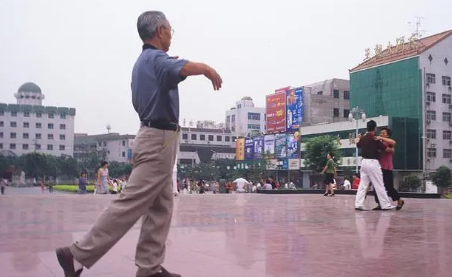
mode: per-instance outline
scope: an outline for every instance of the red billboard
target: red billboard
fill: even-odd
[[[286,132],[286,93],[279,93],[277,94],[267,95],[266,100],[266,133]]]

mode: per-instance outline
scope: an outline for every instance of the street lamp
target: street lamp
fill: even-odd
[[[359,134],[358,135],[359,129],[359,124],[358,124],[360,119],[364,122],[366,119],[366,115],[364,111],[365,110],[363,110],[357,106],[350,110],[348,117],[350,122],[356,121],[355,135],[355,139],[357,139]],[[358,168],[358,147],[356,147],[355,158],[356,169],[356,173],[358,173],[359,169]]]

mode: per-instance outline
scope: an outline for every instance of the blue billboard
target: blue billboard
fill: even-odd
[[[253,137],[254,149],[254,159],[261,159],[263,158],[264,142],[264,136]]]
[[[283,133],[279,134],[276,134],[275,137],[275,146],[276,158],[286,158],[287,156],[287,135]]]
[[[300,148],[299,136],[295,134],[287,134],[287,158],[290,159],[299,158],[299,152]]]
[[[298,131],[303,121],[304,108],[303,97],[303,88],[297,88],[291,89],[286,91],[286,132],[293,132]]]
[[[254,153],[254,146],[253,139],[251,138],[246,138],[245,141],[245,160],[253,160],[254,156],[253,151]]]

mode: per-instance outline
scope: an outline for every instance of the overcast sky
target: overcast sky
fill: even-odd
[[[208,81],[202,77],[194,77],[184,82],[180,87],[181,113],[180,123],[183,119],[224,121],[225,111],[243,96],[251,96],[257,106],[264,106],[265,95],[285,86],[299,86],[331,78],[348,78],[348,70],[364,60],[364,49],[381,42],[385,47],[390,39],[394,44],[396,37],[407,36],[415,29],[407,23],[416,21],[416,16],[424,17],[421,29],[426,30],[424,36],[452,29],[452,0],[379,0],[325,0],[307,1],[285,0],[272,1],[266,0],[216,0],[116,1],[98,0],[0,0],[0,102],[15,103],[14,94],[20,85],[29,81],[37,83],[46,95],[44,105],[76,107],[77,111],[75,130],[92,134],[106,132],[106,125],[111,124],[113,132],[135,134],[139,124],[131,103],[130,81],[132,67],[141,50],[141,43],[136,30],[136,20],[140,13],[147,10],[160,10],[166,13],[175,31],[169,54],[207,63],[217,69],[225,81],[222,90],[215,92]]]

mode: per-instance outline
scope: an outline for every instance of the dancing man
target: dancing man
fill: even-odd
[[[380,153],[379,160],[382,170],[384,186],[388,194],[392,199],[392,200],[397,202],[396,210],[401,210],[405,202],[401,198],[398,192],[394,187],[393,170],[393,154],[395,150],[396,141],[391,138],[392,132],[388,127],[383,127],[380,132],[380,136],[378,136],[374,139],[384,142],[383,143],[386,147],[385,151]],[[377,194],[375,194],[375,199],[377,206],[372,210],[381,210],[379,199]]]
[[[373,184],[375,192],[378,196],[380,204],[382,210],[393,210],[395,207],[391,205],[385,190],[383,180],[383,176],[380,164],[378,160],[380,150],[381,151],[385,151],[386,147],[381,140],[376,140],[375,134],[377,126],[376,121],[370,120],[367,124],[367,132],[357,143],[357,147],[361,149],[361,153],[362,159],[360,172],[361,178],[359,187],[356,195],[355,206],[355,210],[364,210],[364,203],[367,190],[370,182]]]

